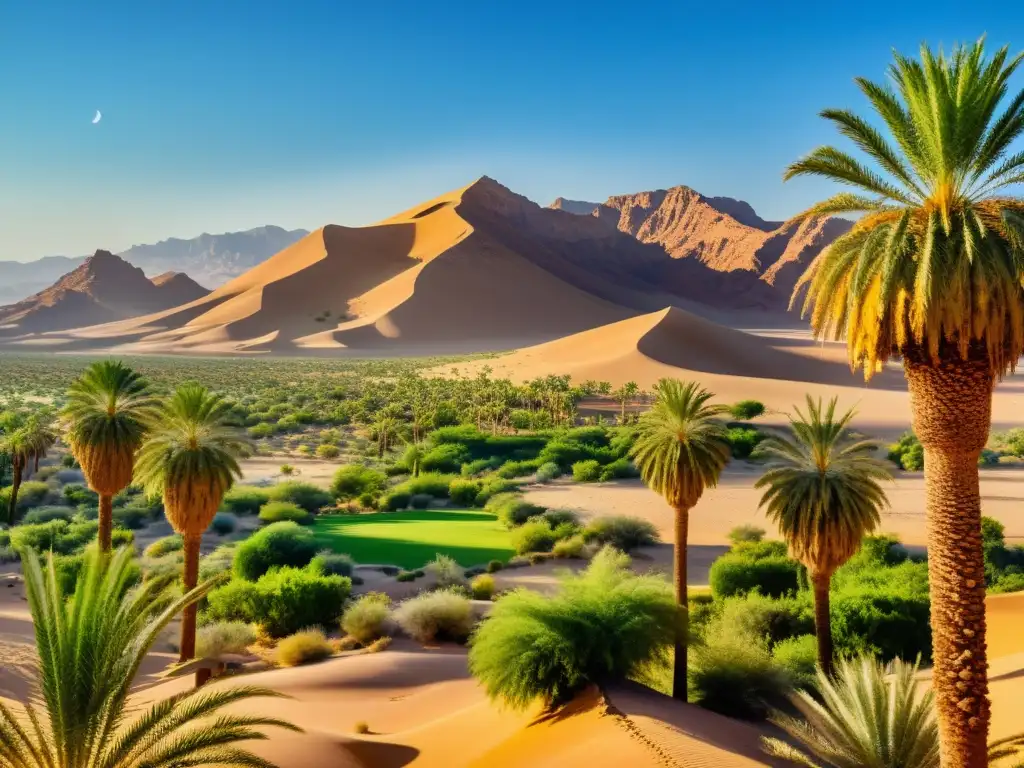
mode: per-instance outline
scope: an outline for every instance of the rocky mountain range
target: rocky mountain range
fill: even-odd
[[[185,272],[201,285],[213,288],[248,270],[309,233],[304,230],[287,230],[274,226],[264,226],[248,230],[214,235],[205,233],[192,239],[171,238],[154,244],[135,245],[117,255],[129,263],[140,268],[150,277],[169,271]],[[86,261],[87,257],[50,256],[28,262],[0,261],[0,304],[13,303],[42,290]]]
[[[192,302],[210,292],[182,273],[168,272],[151,279],[146,278],[143,270],[106,251],[100,250],[46,289],[14,304],[0,307],[0,338],[56,331],[78,326],[100,324],[157,311]]]
[[[658,244],[674,258],[695,258],[718,272],[742,271],[755,274],[787,295],[805,265],[827,245],[850,228],[853,223],[839,218],[812,220],[794,225],[762,219],[748,203],[728,197],[707,197],[688,187],[678,186],[672,188],[611,197],[601,204],[557,198],[549,207],[580,215],[593,217],[646,243]]]

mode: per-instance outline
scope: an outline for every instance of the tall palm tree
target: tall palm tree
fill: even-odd
[[[268,763],[236,745],[243,740],[265,738],[261,728],[276,727],[299,731],[294,725],[277,719],[225,712],[226,706],[255,697],[281,695],[271,690],[253,687],[225,687],[209,693],[194,689],[156,703],[139,715],[127,700],[141,664],[165,627],[181,609],[202,597],[213,586],[212,581],[174,600],[157,579],[133,588],[132,550],[125,547],[110,558],[91,548],[71,598],[62,597],[52,554],[44,567],[35,552],[27,549],[23,556],[26,590],[36,634],[38,669],[36,694],[25,706],[27,719],[0,700],[0,765],[33,768],[167,768],[174,766],[238,765],[266,768]]]
[[[867,655],[858,659],[840,661],[837,676],[831,677],[819,669],[818,688],[820,698],[803,691],[793,694],[792,701],[802,718],[776,712],[771,720],[795,742],[803,746],[802,750],[776,738],[763,738],[766,753],[811,768],[938,768],[940,762],[937,726],[931,690],[920,691],[917,679],[918,665],[896,660],[888,667]],[[994,742],[987,747],[986,763],[1017,755],[1024,744],[1024,737],[1017,735]]]
[[[686,648],[688,629],[687,552],[689,510],[697,503],[706,488],[715,486],[731,455],[724,424],[719,418],[725,411],[725,407],[709,404],[712,395],[693,382],[686,383],[673,379],[663,379],[656,385],[654,405],[639,419],[639,435],[630,453],[644,481],[653,490],[663,496],[675,512],[675,536],[674,581],[676,598],[681,608],[681,625],[676,636],[673,678],[673,697],[685,700],[687,691]]]
[[[765,490],[760,503],[788,543],[791,555],[806,566],[813,587],[819,663],[827,675],[832,673],[833,651],[830,618],[829,592],[833,573],[857,552],[865,535],[875,530],[880,522],[880,510],[888,505],[881,481],[892,477],[889,464],[872,456],[878,445],[872,441],[851,439],[847,428],[854,414],[852,409],[836,419],[836,397],[823,410],[821,400],[815,401],[808,396],[806,415],[797,408],[790,420],[792,436],[771,435],[758,446],[758,453],[768,459],[767,469],[754,485]]]
[[[814,206],[797,218],[847,212],[864,214],[849,232],[824,249],[801,278],[794,296],[807,287],[803,306],[818,337],[846,338],[853,367],[862,366],[868,377],[894,355],[901,358],[909,386],[914,430],[924,447],[929,576],[937,703],[943,766],[983,767],[990,714],[985,637],[985,588],[977,459],[989,436],[993,382],[1014,367],[1024,348],[1024,200],[1006,196],[1006,188],[1024,181],[1024,153],[1009,154],[1013,141],[1024,133],[1024,90],[1013,96],[1000,114],[1010,77],[1023,60],[1001,49],[989,58],[981,41],[944,55],[922,47],[920,61],[897,55],[889,70],[891,85],[856,80],[890,136],[850,111],[830,109],[821,113],[868,155],[867,164],[833,147],[821,147],[789,167],[784,177],[821,176],[856,188],[858,193],[841,193]]]
[[[11,465],[12,482],[8,513],[8,524],[13,526],[16,521],[16,513],[18,497],[24,471],[31,457],[32,445],[25,427],[21,427],[4,437],[4,451],[9,457]]]
[[[231,406],[223,398],[196,384],[187,384],[179,387],[161,408],[157,425],[148,435],[137,457],[136,478],[149,495],[163,497],[166,515],[173,528],[183,537],[184,561],[183,581],[186,592],[197,586],[202,535],[207,530],[226,493],[241,474],[238,459],[248,453],[248,443],[240,431],[224,424]],[[194,603],[185,608],[182,619],[180,661],[187,661],[195,656],[196,608]],[[197,682],[202,683],[207,675],[199,672]]]
[[[90,488],[99,495],[99,544],[102,551],[110,551],[113,524],[112,511],[112,497],[128,486],[132,479],[135,455],[154,416],[156,402],[150,393],[147,381],[122,362],[108,361],[93,362],[68,389],[68,400],[63,412],[68,428],[67,439],[72,452],[80,465]]]

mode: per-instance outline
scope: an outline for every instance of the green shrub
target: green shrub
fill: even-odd
[[[237,527],[238,521],[236,516],[229,512],[217,512],[211,521],[210,530],[219,535],[224,536],[234,532]]]
[[[425,565],[423,570],[434,578],[437,586],[443,588],[460,586],[465,583],[464,571],[454,558],[441,554],[437,554],[434,559]]]
[[[351,581],[345,577],[323,574],[317,567],[305,568],[284,567],[272,569],[254,581],[235,579],[212,591],[208,597],[208,615],[215,620],[240,621],[257,624],[271,637],[283,637],[308,627],[335,625],[351,589]]]
[[[799,584],[799,564],[784,556],[771,556],[755,559],[739,553],[728,553],[715,560],[710,569],[709,580],[712,591],[716,598],[722,598],[745,594],[752,591],[758,591],[771,597],[779,597],[786,594],[796,592]]]
[[[408,508],[413,494],[403,491],[393,491],[382,497],[379,506],[386,511],[400,511]]]
[[[756,418],[764,414],[765,410],[764,404],[756,400],[742,400],[729,407],[729,413],[735,420],[746,421]]]
[[[765,434],[756,429],[741,427],[732,427],[727,430],[726,436],[726,440],[729,444],[733,458],[744,459],[750,457],[758,445],[766,438]]]
[[[332,497],[330,493],[312,484],[298,481],[287,481],[269,488],[271,502],[285,502],[294,504],[311,513],[316,513],[319,509],[332,503]]]
[[[474,620],[471,602],[461,592],[451,589],[442,589],[417,596],[404,601],[393,611],[393,619],[407,635],[422,643],[430,643],[438,640],[465,641],[472,631]]]
[[[328,460],[336,458],[340,455],[340,450],[336,445],[324,443],[318,446],[316,449],[315,453],[318,458]]]
[[[905,432],[898,441],[890,446],[888,452],[888,459],[903,469],[909,471],[919,471],[924,469],[924,454],[923,447],[913,432]]]
[[[233,566],[234,573],[242,579],[253,581],[264,575],[267,571],[276,566],[302,567],[308,564],[316,554],[319,548],[312,532],[293,522],[274,523],[255,533],[237,546],[234,557]]]
[[[50,522],[54,520],[63,520],[70,523],[74,515],[74,510],[68,507],[62,506],[44,506],[31,509],[24,515],[21,521],[23,525],[32,525]],[[6,510],[0,510],[0,513],[6,513]]]
[[[486,573],[478,575],[471,581],[470,588],[474,600],[484,600],[488,601],[493,598],[496,588],[496,584],[492,575]]]
[[[492,499],[499,495],[506,494],[515,491],[518,487],[515,481],[494,477],[483,481],[480,492],[478,493],[475,504],[476,506],[486,508]]]
[[[352,576],[356,565],[352,557],[348,554],[338,553],[328,550],[321,550],[311,562],[316,564],[320,571],[329,575],[336,575],[350,577]]]
[[[589,684],[602,686],[633,676],[643,665],[664,659],[675,633],[677,610],[671,586],[661,577],[634,575],[629,569],[629,558],[606,548],[600,552],[582,574],[563,576],[558,593],[549,597],[527,590],[517,590],[499,599],[473,637],[469,658],[470,671],[484,687],[488,695],[516,709],[524,709],[539,698],[549,705],[567,701]]]
[[[631,460],[627,458],[620,458],[602,467],[599,478],[601,482],[605,482],[617,479],[626,479],[639,477],[639,472]]]
[[[403,583],[415,581],[418,577],[415,571],[400,571],[396,576],[396,581]]]
[[[274,435],[276,431],[274,425],[265,422],[261,422],[248,428],[247,432],[250,437],[254,439],[261,439],[270,437]]]
[[[773,658],[764,643],[752,637],[730,636],[715,634],[706,644],[690,649],[688,661],[689,697],[691,701],[706,709],[731,717],[749,720],[762,720],[774,709],[784,706],[794,685],[794,680],[787,668]]]
[[[339,468],[335,473],[331,487],[331,492],[335,498],[343,501],[356,498],[365,493],[381,493],[387,488],[387,477],[383,472],[359,465],[346,465]]]
[[[817,637],[813,634],[805,634],[799,636],[788,638],[777,643],[772,650],[772,656],[775,662],[788,671],[792,681],[796,687],[807,689],[814,689],[816,682],[817,658]]]
[[[46,504],[53,504],[59,500],[46,483],[35,481],[23,481],[20,487],[16,509],[17,513],[23,513],[28,509]],[[9,508],[11,495],[11,487],[0,488],[0,509],[5,515]]]
[[[448,498],[450,484],[454,478],[454,476],[430,473],[423,473],[418,477],[410,478],[396,486],[394,491],[403,491],[413,495],[422,494],[428,495],[434,498]]]
[[[728,534],[727,537],[734,546],[746,543],[758,543],[763,541],[766,531],[762,528],[749,524],[745,524],[733,528]]]
[[[496,472],[497,476],[502,478],[509,479],[528,476],[534,474],[540,466],[536,460],[528,460],[526,461],[509,461],[503,464]]]
[[[833,592],[831,599],[832,631],[836,652],[841,655],[854,655],[868,653],[885,661],[890,661],[896,658],[916,658],[919,654],[925,663],[930,662],[932,649],[930,626],[930,606],[927,594],[912,594],[902,591],[903,586],[898,583],[881,592],[877,586],[850,586]]]
[[[268,489],[252,486],[239,485],[232,488],[225,494],[222,505],[225,509],[236,514],[257,514],[262,506],[271,500]]]
[[[62,493],[67,503],[76,507],[82,505],[94,506],[98,505],[98,494],[84,486],[79,484],[70,484],[65,486]]]
[[[205,581],[228,572],[232,570],[236,548],[236,544],[225,544],[218,547],[212,552],[200,559],[200,582]]]
[[[341,627],[344,632],[353,637],[360,643],[365,645],[380,637],[387,635],[388,622],[391,610],[391,602],[387,595],[379,593],[367,593],[348,606],[341,620]]]
[[[420,467],[422,472],[447,473],[459,472],[463,464],[470,459],[470,453],[463,445],[452,443],[435,446],[424,452],[420,460]]]
[[[575,526],[579,526],[579,515],[575,510],[560,508],[552,508],[544,511],[541,516],[545,520],[550,523],[552,527],[557,527],[561,525],[568,524]]]
[[[771,598],[754,592],[741,596],[726,598],[720,602],[719,614],[710,630],[729,636],[749,636],[766,640],[770,648],[780,642],[805,634],[814,633],[814,618],[809,595],[806,591],[795,597]]]
[[[546,462],[537,468],[536,478],[539,483],[547,483],[561,476],[561,470],[557,463],[551,462]]]
[[[456,506],[468,507],[473,505],[483,485],[476,481],[459,478],[454,478],[449,485],[449,497]]]
[[[432,495],[423,493],[416,493],[410,498],[409,505],[412,509],[421,510],[427,509],[435,499]]]
[[[177,552],[183,550],[183,537],[179,534],[175,534],[161,538],[155,541],[146,547],[144,551],[145,556],[153,558],[158,558],[173,552]]]
[[[628,516],[610,516],[594,519],[588,523],[583,534],[586,541],[606,545],[610,545],[624,552],[630,552],[636,548],[655,544],[661,539],[657,529],[650,521]]]
[[[133,504],[114,508],[112,514],[114,525],[118,527],[133,530],[141,529],[147,525],[151,518],[150,510],[146,507],[140,507]]]
[[[553,555],[557,558],[572,559],[580,559],[585,557],[587,550],[586,541],[582,535],[575,535],[555,542],[552,551]]]
[[[486,569],[486,573],[494,573],[500,571],[504,568],[504,564],[499,560],[492,560],[487,563]]]
[[[48,523],[33,525],[18,525],[10,531],[11,547],[17,551],[30,548],[40,553],[51,551],[58,554],[76,554],[97,537],[98,525],[95,521],[69,523],[63,520],[54,520]],[[133,543],[134,538],[131,532],[123,529],[115,529],[111,537],[114,548]]]
[[[474,460],[470,462],[462,464],[460,471],[464,477],[472,477],[490,470],[494,470],[501,466],[502,462],[499,457],[490,457],[492,458]],[[439,468],[438,471],[445,471]]]
[[[264,505],[259,512],[259,519],[264,524],[270,524],[279,522],[290,521],[303,525],[311,523],[314,518],[308,511],[293,503],[281,501],[271,501]]]
[[[333,655],[333,650],[322,631],[315,629],[307,629],[295,633],[281,640],[276,647],[275,660],[278,666],[287,667],[298,666],[323,660]]]
[[[555,533],[548,522],[541,519],[528,521],[514,530],[512,536],[512,544],[518,554],[524,554],[536,552],[550,552],[557,540]]]
[[[544,508],[530,503],[511,493],[493,495],[485,505],[485,510],[497,516],[506,527],[511,528],[522,525],[532,518],[540,516],[545,512]]]
[[[574,482],[594,482],[600,480],[601,470],[601,465],[597,460],[591,459],[574,462],[572,465],[572,474]]]
[[[257,640],[256,632],[253,626],[244,622],[233,621],[210,623],[198,629],[196,639],[196,655],[202,658],[215,658],[228,654],[244,654]]]

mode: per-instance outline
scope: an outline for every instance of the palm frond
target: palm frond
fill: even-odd
[[[631,455],[645,483],[675,507],[692,507],[706,488],[715,486],[721,472],[732,456],[725,429],[720,417],[725,411],[725,407],[710,404],[711,394],[693,382],[684,383],[674,379],[663,379],[655,386],[655,401],[650,411],[643,414],[639,421],[639,435],[631,451]]]

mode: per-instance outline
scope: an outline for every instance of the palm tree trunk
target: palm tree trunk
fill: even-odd
[[[105,552],[109,552],[112,547],[112,528],[113,524],[112,515],[112,496],[102,494],[99,496],[98,533],[98,539],[100,551]]]
[[[688,614],[687,563],[688,529],[689,507],[676,507],[675,512],[674,586],[676,598],[680,611],[675,640],[672,695],[676,700],[687,701],[687,660]]]
[[[831,573],[825,572],[814,572],[811,576],[814,595],[815,626],[818,648],[818,662],[825,674],[831,677],[833,673],[833,659],[834,655],[830,619],[830,593]]]
[[[16,521],[16,511],[19,491],[22,478],[22,464],[16,457],[13,463],[11,495],[9,501],[8,520],[9,525],[13,526]]]
[[[185,534],[183,542],[184,556],[183,589],[186,594],[196,587],[198,583],[201,535]],[[184,609],[182,616],[181,636],[179,662],[185,662],[195,657],[196,625],[197,605],[193,603]]]
[[[939,729],[942,768],[982,768],[987,765],[987,742],[990,713],[987,679],[985,593],[978,458],[988,438],[991,421],[991,400],[994,378],[983,348],[972,347],[966,362],[948,348],[941,349],[939,364],[933,364],[920,353],[906,355],[904,363],[911,396],[914,429],[924,447],[928,561],[934,669],[933,681]]]

